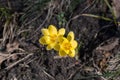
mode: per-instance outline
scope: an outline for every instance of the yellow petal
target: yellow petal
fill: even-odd
[[[61,43],[66,39],[66,38],[62,36],[58,36],[58,42]]]
[[[65,53],[68,54],[69,54],[69,50],[64,49]]]
[[[49,44],[46,49],[49,50],[53,49],[55,45],[55,43],[51,43],[53,44]]]
[[[45,35],[49,35],[49,30],[47,29],[41,29],[42,34]]]
[[[48,36],[44,36],[39,39],[39,43],[44,44],[42,45],[46,45],[50,43],[50,37]]]
[[[63,28],[59,29],[58,34],[59,35],[64,35],[65,34],[65,30],[66,29]]]
[[[48,27],[48,28],[50,35],[56,34],[57,36],[57,30],[55,26],[51,25]]]
[[[62,56],[63,57],[67,55],[63,50],[60,50],[59,52],[59,56]]]
[[[70,50],[69,54],[67,54],[71,57],[75,57],[75,50]]]
[[[68,34],[67,38],[69,41],[74,40],[74,34],[71,30]]]
[[[73,48],[75,49],[76,48],[78,44],[76,40],[74,40],[69,43],[71,43]]]
[[[65,45],[70,42],[65,38],[62,39],[64,40],[60,43],[59,43],[61,47],[60,48],[64,50],[66,49],[64,48],[68,45]],[[67,50],[67,52],[68,52],[68,51]]]
[[[58,45],[57,43],[54,47],[55,50],[58,51],[59,51],[60,47],[59,43]]]
[[[67,38],[63,37],[63,43],[68,43],[69,42]]]

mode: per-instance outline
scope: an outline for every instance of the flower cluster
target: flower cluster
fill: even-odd
[[[66,29],[62,28],[58,30],[57,30],[55,26],[51,25],[49,25],[48,29],[45,28],[41,30],[43,35],[39,40],[40,43],[44,45],[47,45],[46,49],[49,50],[53,49],[59,52],[59,56],[66,56],[75,57],[75,49],[77,46],[77,42],[78,41],[74,40],[74,34],[71,30],[68,34],[66,38],[65,36],[64,38],[65,30]]]

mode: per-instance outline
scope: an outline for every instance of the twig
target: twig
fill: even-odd
[[[5,75],[7,71],[8,71],[15,66],[20,63],[27,59],[34,54],[32,53],[28,55],[20,60],[19,60],[11,65],[7,67],[4,69],[0,69],[0,79]]]
[[[75,75],[81,68],[85,66],[85,63],[79,67],[75,72],[71,74],[67,80],[72,80],[72,79]]]
[[[31,63],[31,62],[36,60],[37,59],[39,58],[35,58],[31,60],[26,63],[27,64]]]
[[[2,40],[4,39],[0,39],[0,42],[4,41]]]
[[[52,58],[56,59],[60,59],[68,57],[68,56],[63,57],[59,56],[55,56]]]
[[[42,15],[40,13],[39,15],[28,22],[23,25],[26,26],[35,21]]]
[[[30,31],[30,29],[27,29],[20,31],[16,34],[19,35],[24,32]]]
[[[66,27],[68,30],[68,27],[71,21],[76,19],[80,17],[81,15],[82,17],[81,13],[82,13],[94,4],[96,0],[95,0],[90,4],[92,5],[89,5],[82,10],[79,14],[73,17],[67,22]]]
[[[42,69],[43,72],[49,77],[53,80],[55,80],[55,78],[49,74],[44,70]]]
[[[48,13],[46,17],[42,23],[35,31],[33,34],[34,35],[35,35],[46,22],[46,21],[52,17],[53,11],[55,7],[53,4],[51,4],[49,10],[48,8]],[[33,36],[31,39],[35,37],[36,36]],[[52,6],[52,7],[51,8],[51,6]]]
[[[21,59],[7,67],[4,69],[8,71],[9,70],[18,64],[24,61],[34,54],[35,53],[30,53],[30,54]]]

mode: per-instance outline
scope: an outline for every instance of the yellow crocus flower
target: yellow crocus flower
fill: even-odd
[[[55,50],[58,50],[59,51],[59,55],[62,56],[67,56],[67,55],[71,57],[75,57],[75,49],[77,46],[77,42],[78,41],[74,40],[74,34],[71,30],[71,32],[69,32],[67,38],[63,37],[61,38],[59,44],[55,46]]]
[[[47,30],[46,28],[42,29],[41,30],[43,35],[39,40],[40,43],[44,45],[47,45],[47,50],[49,50],[53,49],[56,44],[58,44],[59,40],[59,37],[61,37],[65,34],[65,30],[66,29],[62,28],[57,31],[56,27],[54,25],[50,25]]]

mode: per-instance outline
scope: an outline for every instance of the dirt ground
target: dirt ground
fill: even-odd
[[[28,1],[14,0],[7,0],[9,1],[0,0],[1,7],[7,7],[9,11],[6,13],[7,15],[2,16],[0,22],[0,49],[0,80],[120,80],[120,64],[119,66],[120,60],[120,34],[119,25],[113,21],[113,16],[104,0],[75,0],[77,1],[72,0],[41,0],[41,5],[37,5],[38,0],[33,1],[29,0]],[[51,24],[55,25],[58,29],[64,27],[67,32],[72,31],[75,33],[75,38],[78,42],[80,46],[76,58],[64,57],[63,58],[59,57],[57,52],[53,50],[47,51],[45,46],[41,45],[38,41],[41,36],[41,29],[49,26]],[[102,16],[112,19],[112,21],[102,19],[102,17],[98,18],[86,15],[87,14],[91,14],[95,15]],[[10,13],[13,17],[8,17]],[[42,4],[42,1],[45,3],[47,4]],[[110,3],[112,6],[112,0]],[[116,20],[120,20],[117,17]]]

